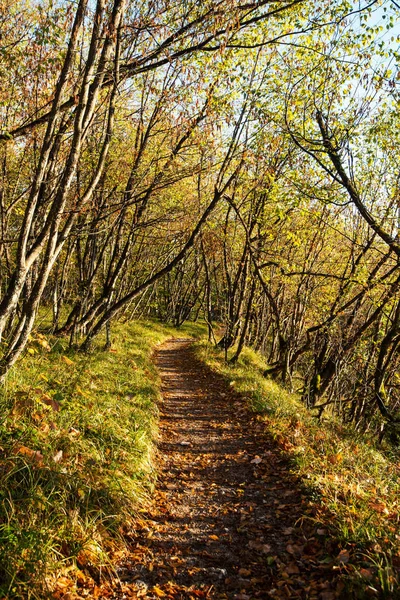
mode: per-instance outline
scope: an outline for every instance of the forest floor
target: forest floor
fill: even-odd
[[[131,554],[119,564],[118,573],[122,585],[114,597],[184,599],[199,598],[245,600],[260,598],[333,600],[353,597],[345,591],[346,565],[349,559],[348,551],[339,547],[328,535],[329,514],[326,514],[326,529],[321,521],[321,507],[306,494],[299,479],[293,475],[287,457],[268,432],[263,422],[246,407],[245,399],[235,392],[223,378],[209,369],[195,357],[191,339],[174,339],[162,344],[156,355],[156,363],[161,373],[163,401],[160,407],[160,437],[158,447],[158,480],[152,503],[129,534]]]

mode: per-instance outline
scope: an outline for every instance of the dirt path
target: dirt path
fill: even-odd
[[[328,600],[342,597],[337,578],[339,568],[327,563],[323,529],[304,516],[312,516],[313,507],[304,495],[298,481],[291,475],[285,456],[265,431],[265,425],[246,409],[244,400],[232,391],[225,381],[194,358],[190,340],[180,339],[167,342],[158,351],[156,361],[161,373],[163,397],[159,450],[160,472],[153,509],[140,520],[131,540],[133,555],[120,569],[120,578],[125,581],[124,597],[187,599],[198,598],[245,600],[260,598],[294,598]]]

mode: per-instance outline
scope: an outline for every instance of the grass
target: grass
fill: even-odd
[[[197,346],[198,356],[213,369],[225,376],[233,387],[246,397],[252,409],[260,414],[276,440],[291,457],[294,471],[302,478],[310,493],[319,499],[321,507],[321,519],[327,512],[331,518],[331,534],[336,536],[343,545],[353,549],[353,555],[357,557],[357,565],[348,565],[355,597],[373,597],[374,588],[381,598],[398,599],[400,586],[399,572],[400,566],[400,517],[399,513],[400,495],[400,464],[398,454],[388,452],[377,446],[373,440],[359,434],[333,420],[317,421],[304,406],[296,395],[288,392],[276,383],[262,375],[266,365],[262,357],[247,347],[235,365],[224,362],[224,351],[219,350],[202,341]]]
[[[42,600],[63,584],[70,589],[88,573],[96,580],[101,572],[107,572],[124,551],[124,537],[133,519],[145,506],[155,480],[153,457],[157,428],[159,380],[151,358],[156,345],[173,336],[200,336],[204,330],[201,325],[189,324],[178,331],[152,321],[115,325],[111,351],[104,351],[99,347],[88,355],[69,350],[67,340],[51,338],[39,332],[34,333],[25,356],[10,373],[0,399],[0,598]],[[399,503],[400,493],[398,457],[386,454],[369,439],[361,436],[333,421],[317,422],[295,396],[261,375],[266,366],[263,357],[246,348],[238,363],[232,366],[224,362],[224,353],[203,342],[198,342],[198,355],[215,370],[223,374],[237,390],[244,394],[253,410],[258,413],[283,449],[292,456],[294,469],[321,503],[321,521],[328,512],[332,517],[332,532],[359,557],[356,565],[349,565],[355,588],[362,591],[375,587],[382,598],[395,598],[399,584],[394,571],[400,566],[399,541]]]
[[[154,482],[153,453],[157,430],[158,375],[150,359],[155,347],[170,336],[196,335],[200,328],[194,324],[179,331],[154,323],[118,324],[113,330],[113,343],[110,352],[98,348],[89,355],[69,350],[67,340],[51,338],[37,332],[33,334],[26,354],[9,375],[0,398],[0,597],[39,599],[46,598],[54,588],[56,579],[60,585],[78,581],[84,569],[96,578],[101,570],[107,570],[123,546],[123,536],[133,517],[143,506]]]

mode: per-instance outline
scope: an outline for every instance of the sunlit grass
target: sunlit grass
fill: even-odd
[[[123,535],[135,514],[143,507],[154,482],[153,450],[157,432],[159,385],[157,372],[151,359],[154,348],[169,337],[195,335],[202,330],[201,325],[190,325],[178,331],[155,323],[122,323],[113,328],[111,350],[102,350],[100,346],[88,355],[68,349],[68,340],[51,338],[44,333],[34,332],[26,354],[9,375],[1,395],[0,448],[0,597],[43,599],[52,587],[56,577],[65,572],[67,580],[77,581],[82,574],[81,569],[88,569],[92,574],[111,567],[112,560],[123,546]]]
[[[273,381],[262,376],[267,364],[260,355],[246,348],[238,362],[233,365],[224,361],[224,352],[204,342],[199,342],[197,348],[199,357],[229,380],[234,389],[244,394],[253,410],[261,415],[270,431],[280,445],[293,458],[293,469],[301,477],[312,494],[317,495],[321,506],[321,520],[326,510],[331,516],[331,532],[343,543],[354,547],[365,570],[360,572],[356,566],[353,573],[354,585],[357,592],[372,584],[363,580],[363,576],[371,574],[371,567],[380,597],[395,598],[400,586],[398,574],[400,566],[400,476],[399,456],[392,451],[391,456],[372,440],[333,420],[317,421],[304,406],[296,395],[290,393]]]

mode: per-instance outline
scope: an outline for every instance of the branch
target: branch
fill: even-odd
[[[349,195],[352,201],[361,215],[371,228],[395,253],[400,258],[400,245],[391,235],[380,226],[364,204],[359,193],[347,174],[337,150],[332,143],[328,131],[326,123],[319,109],[316,114],[316,117],[323,140],[324,147],[336,171],[338,177],[334,176],[335,180],[339,180]],[[317,161],[318,159],[314,156]]]

